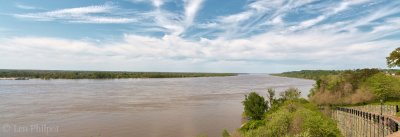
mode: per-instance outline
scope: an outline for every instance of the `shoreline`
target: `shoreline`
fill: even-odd
[[[0,69],[0,80],[16,80],[39,79],[47,80],[54,79],[118,79],[141,78],[182,78],[205,77],[214,77],[235,76],[242,74],[240,73],[217,73],[195,72],[131,72],[109,71],[72,71],[50,70],[8,70]]]

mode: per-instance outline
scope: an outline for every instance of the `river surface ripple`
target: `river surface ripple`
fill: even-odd
[[[301,89],[303,98],[307,95],[314,81],[308,80],[278,77],[261,74],[244,75],[224,77],[187,78],[139,79],[88,80],[28,80],[24,81],[10,80],[0,80],[0,137],[40,137],[44,136],[59,137],[158,137],[187,137],[201,135],[207,135],[211,137],[221,136],[223,129],[232,131],[241,126],[240,117],[243,110],[242,102],[245,94],[255,90],[265,96],[267,88],[274,88],[279,92],[289,87],[295,87]]]

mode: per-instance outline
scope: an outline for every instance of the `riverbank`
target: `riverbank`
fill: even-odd
[[[186,72],[137,72],[115,71],[76,71],[54,70],[14,70],[0,69],[0,78],[10,80],[14,79],[19,80],[14,78],[39,79],[111,79],[134,78],[174,78],[197,77],[212,77],[231,76],[235,76],[239,74],[235,73],[208,73]]]
[[[384,115],[388,115],[396,121],[398,121],[400,113],[396,107],[400,104],[399,100],[400,94],[400,78],[393,72],[398,72],[398,70],[372,69],[359,69],[355,70],[344,70],[346,71],[307,70],[290,72],[286,72],[272,75],[277,76],[310,79],[315,80],[314,88],[310,91],[309,98],[310,102],[319,106],[333,106],[341,108],[361,108],[363,109],[362,113],[367,113],[377,114],[373,116],[378,117],[381,110],[382,112],[380,104],[391,105],[382,107]],[[336,115],[328,114],[338,122],[338,126],[341,130],[342,134],[346,136],[353,135],[359,135],[366,130],[370,133],[375,134],[383,134],[383,131],[378,133],[373,129],[377,128],[384,123],[388,123],[387,119],[380,121],[376,121],[367,127],[354,127],[354,123],[350,123],[347,121],[355,121],[363,123],[372,122],[371,117],[367,118],[358,111],[346,111],[334,113]],[[388,127],[385,127],[389,130],[384,132],[385,136],[390,134],[397,131],[398,125],[392,123],[391,132]],[[361,129],[364,131],[350,130],[346,130],[350,127],[356,129]],[[346,120],[341,119],[345,116]],[[376,128],[371,129],[371,126]],[[363,122],[364,119],[367,122]]]

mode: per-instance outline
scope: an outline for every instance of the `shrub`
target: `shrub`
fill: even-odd
[[[399,99],[400,95],[400,79],[383,73],[376,69],[359,69],[357,70],[351,70],[345,71],[337,75],[330,75],[321,77],[321,79],[317,81],[313,88],[310,92],[309,97],[311,101],[320,105],[334,105],[357,104],[371,102],[377,99],[383,99],[387,100],[392,99]]]
[[[274,102],[274,98],[275,94],[276,93],[274,89],[270,88],[268,89],[267,90],[267,95],[269,103],[270,103],[269,105],[271,108]]]
[[[336,126],[335,122],[321,113],[316,105],[314,105],[306,101],[301,100],[291,100],[285,101],[279,109],[272,113],[268,113],[265,117],[265,125],[259,127],[255,129],[249,130],[243,133],[243,136],[248,137],[257,137],[284,136],[307,137],[338,137],[342,136]]]
[[[244,110],[246,115],[250,117],[250,118],[254,120],[258,120],[262,119],[263,116],[265,111],[268,109],[268,105],[267,107],[268,102],[261,96],[259,95],[255,92],[251,92],[250,94],[245,96],[245,100],[242,102],[244,106]]]
[[[357,104],[373,101],[375,99],[375,95],[370,91],[364,88],[360,88],[362,89],[357,89],[355,93],[345,99],[345,103],[348,104]]]
[[[240,130],[245,132],[247,131],[256,129],[262,126],[265,126],[265,120],[252,120],[248,122],[243,125],[240,129]]]
[[[281,98],[285,100],[291,100],[298,99],[300,96],[301,92],[296,88],[290,88],[286,90],[280,94]]]

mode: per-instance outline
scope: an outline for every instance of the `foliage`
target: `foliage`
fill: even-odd
[[[383,99],[385,100],[391,98],[399,98],[400,96],[400,80],[397,78],[383,74],[384,73],[379,73],[367,79],[368,80],[364,83],[379,99]]]
[[[265,121],[263,120],[251,120],[247,122],[239,129],[243,131],[247,131],[257,129],[257,128],[262,126],[265,125]]]
[[[186,73],[164,72],[131,72],[113,71],[115,72],[109,71],[67,71],[45,70],[0,70],[0,78],[19,77],[37,78],[42,79],[104,79],[127,78],[169,78],[192,77],[201,77],[224,76],[232,76],[237,75],[232,73]]]
[[[296,88],[290,88],[286,90],[285,91],[280,93],[281,98],[285,100],[291,100],[298,99],[300,96],[301,92]]]
[[[300,70],[302,71],[297,71],[285,72],[278,74],[273,74],[271,75],[277,76],[292,77],[297,78],[312,79],[317,80],[324,76],[330,75],[334,75],[338,74],[343,71],[331,70]]]
[[[386,96],[387,95],[386,91],[388,90],[392,91],[393,95],[398,95],[400,87],[399,88],[400,83],[398,79],[392,76],[384,74],[383,72],[377,69],[359,69],[355,70],[350,70],[344,71],[336,75],[330,75],[324,76],[319,79],[311,90],[309,96],[310,100],[318,104],[323,105],[334,105],[355,104],[371,102],[377,99],[382,96]],[[378,88],[383,86],[387,88],[380,88]],[[384,70],[385,72],[390,71],[388,70]]]
[[[259,95],[255,92],[251,92],[250,94],[245,96],[245,100],[242,102],[244,106],[245,114],[251,118],[251,119],[258,120],[262,119],[264,113],[268,108],[267,103],[268,105],[268,101],[264,101],[266,100],[261,96]]]
[[[260,126],[259,124],[257,128],[254,128],[245,130],[241,129],[243,136],[248,137],[256,137],[283,136],[309,137],[334,137],[341,136],[340,132],[337,128],[335,122],[331,119],[322,114],[316,106],[310,103],[303,99],[295,99],[293,100],[288,100],[284,101],[278,109],[274,112],[270,112],[271,110],[267,112],[264,120],[265,124]],[[255,123],[261,123],[260,121]]]
[[[392,74],[399,71],[394,69],[385,69],[381,70],[375,69],[355,69],[357,70],[334,71],[322,71],[318,70],[312,71],[312,70],[282,73],[282,75],[286,76],[304,78],[312,78],[316,80],[314,86],[310,91],[309,97],[311,101],[320,105],[335,105],[356,104],[372,102],[380,98],[384,97],[389,99],[391,98],[400,99],[400,87],[399,77],[389,76]]]
[[[400,67],[400,47],[391,52],[389,56],[385,58],[387,59],[387,63],[388,67],[392,68],[393,67]]]
[[[349,82],[347,83],[351,84],[353,92],[356,89],[358,89],[360,84],[362,83],[368,78],[380,72],[378,69],[358,69],[354,71],[347,70],[342,74],[346,82]]]
[[[273,105],[274,101],[274,97],[276,93],[276,91],[274,89],[270,88],[268,89],[267,90],[267,95],[270,107]]]
[[[222,137],[230,137],[230,134],[229,133],[225,128],[222,134]]]

